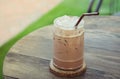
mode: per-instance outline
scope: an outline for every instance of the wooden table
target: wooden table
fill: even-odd
[[[83,20],[87,21],[85,23],[85,30],[86,28],[85,37],[85,59],[88,67],[85,75],[73,78],[71,79],[120,79],[120,17],[116,16],[102,16],[98,17],[87,17]],[[52,24],[51,26],[45,27],[34,32],[25,37],[16,43],[11,49],[5,60],[4,69],[4,74],[8,76],[10,76],[16,79],[16,78],[21,79],[70,79],[68,78],[64,78],[55,76],[49,72],[49,62],[53,55],[53,50],[52,43],[53,45],[52,38]],[[8,79],[10,78],[5,78]]]

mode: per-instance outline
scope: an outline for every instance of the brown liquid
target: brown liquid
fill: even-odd
[[[54,33],[54,56],[53,60],[54,66],[60,69],[67,70],[74,70],[80,68],[83,64],[83,59],[84,43],[84,31],[83,29],[79,30],[80,29],[71,31],[61,30],[63,31],[59,30],[59,31],[57,30],[58,33]]]

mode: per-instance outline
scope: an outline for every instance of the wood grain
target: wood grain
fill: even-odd
[[[5,74],[4,79],[19,79],[17,78],[16,78],[8,76],[6,76]]]
[[[120,79],[120,17],[114,16],[101,16],[99,17],[87,17],[83,20],[85,20],[85,30],[86,28],[85,35],[85,39],[84,54],[87,66],[88,67],[87,72],[84,76],[78,77],[73,79],[102,79]],[[17,78],[24,79],[61,79],[61,78],[55,76],[50,73],[49,72],[48,65],[49,67],[49,60],[51,60],[53,55],[53,49],[52,44],[53,46],[52,37],[52,30],[53,26],[50,26],[43,28],[36,31],[30,34],[19,41],[12,47],[7,56],[4,65],[4,74],[7,75]],[[66,79],[67,78],[62,78],[62,79]]]
[[[28,79],[26,78],[31,79],[102,79],[100,78],[105,79],[119,79],[119,76],[115,75],[116,74],[111,74],[111,73],[98,70],[94,69],[88,67],[85,75],[79,76],[74,78],[70,78],[58,77],[49,72],[49,63],[50,61],[48,60],[35,57],[28,56],[12,53],[10,53],[7,58],[6,61],[10,67],[10,65],[12,65],[15,67],[17,66],[18,68],[13,68],[15,69],[9,68],[9,70],[11,73],[16,72],[16,76],[17,75],[19,79]],[[13,64],[14,62],[14,65]]]

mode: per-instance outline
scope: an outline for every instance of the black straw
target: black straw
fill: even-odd
[[[94,12],[92,13],[86,13],[82,14],[82,15],[79,19],[75,25],[75,29],[77,29],[77,27],[80,22],[84,16],[90,16],[95,15],[99,15],[99,12]]]

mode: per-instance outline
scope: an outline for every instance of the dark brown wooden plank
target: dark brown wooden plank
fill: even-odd
[[[66,78],[58,77],[54,75],[49,72],[49,63],[50,61],[48,60],[35,57],[27,56],[13,53],[9,53],[6,59],[6,61],[7,65],[15,67],[16,68],[10,68],[6,69],[11,72],[10,73],[9,76],[12,72],[13,73],[15,74],[11,76],[16,76],[20,79],[102,79],[100,78],[105,79],[119,79],[120,77],[114,74],[111,74],[108,72],[101,71],[94,69],[88,67],[85,75],[79,76],[80,77],[70,78]],[[14,62],[14,66],[13,64]]]
[[[19,79],[17,78],[12,77],[10,76],[6,76],[5,74],[4,79]]]

